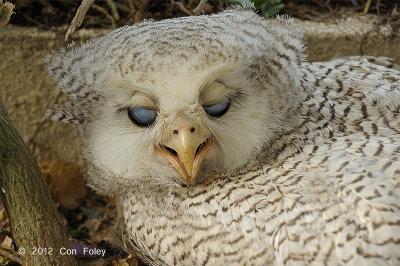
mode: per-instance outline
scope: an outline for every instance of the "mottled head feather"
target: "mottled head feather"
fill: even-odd
[[[101,37],[90,40],[79,46],[74,45],[46,57],[47,72],[54,78],[58,85],[71,99],[70,103],[57,105],[46,114],[52,119],[77,124],[84,147],[84,152],[97,176],[90,181],[91,185],[105,192],[118,191],[120,183],[125,186],[138,182],[151,182],[155,184],[175,185],[180,184],[172,168],[153,154],[152,145],[162,137],[156,128],[145,131],[133,128],[131,122],[117,112],[127,104],[134,88],[141,88],[156,98],[162,110],[171,115],[180,108],[194,112],[200,90],[209,83],[216,80],[225,84],[238,100],[224,117],[217,121],[210,120],[203,125],[217,138],[219,148],[210,152],[209,167],[228,172],[251,161],[264,146],[268,144],[281,132],[290,128],[297,104],[305,97],[305,92],[300,87],[300,65],[304,60],[304,34],[287,16],[267,20],[255,14],[253,8],[248,6],[243,8],[232,8],[218,14],[178,18],[159,21],[146,21],[117,29]],[[280,101],[274,100],[278,94]],[[232,142],[238,142],[233,147]]]

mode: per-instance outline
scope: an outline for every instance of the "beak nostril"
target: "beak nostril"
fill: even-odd
[[[190,129],[190,133],[191,131],[193,133],[195,130],[194,126],[193,128],[192,126]]]

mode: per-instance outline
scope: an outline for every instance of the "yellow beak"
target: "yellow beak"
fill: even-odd
[[[184,126],[177,130],[176,129],[171,137],[166,143],[157,145],[155,149],[161,154],[173,165],[186,181],[188,184],[192,184],[197,174],[201,164],[204,159],[207,152],[214,140],[210,137],[205,138],[198,134],[193,127]]]

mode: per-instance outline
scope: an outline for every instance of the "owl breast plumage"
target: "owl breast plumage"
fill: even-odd
[[[150,264],[163,265],[398,265],[400,261],[400,83],[399,67],[388,58],[360,57],[339,58],[328,62],[309,63],[304,59],[303,34],[290,19],[264,20],[248,8],[228,10],[216,15],[174,19],[157,22],[148,21],[120,29],[78,47],[73,47],[48,57],[48,71],[72,101],[55,107],[47,114],[53,119],[75,124],[88,162],[90,186],[103,193],[121,195],[124,216],[121,237],[124,248],[137,254]],[[163,146],[166,140],[162,137],[175,122],[173,118],[192,122],[191,132],[206,132],[207,140],[197,148],[196,153],[206,145],[211,145],[197,176],[193,177],[154,151]],[[125,113],[126,105],[129,111],[130,88],[137,86],[141,92],[147,89],[155,103],[140,99],[140,106],[149,106],[158,114],[151,126],[134,126]],[[200,104],[209,89],[223,86],[230,100],[224,114],[212,117],[207,111],[210,104]],[[181,181],[177,168],[186,173],[186,181]],[[170,148],[170,152],[179,159],[176,151]]]

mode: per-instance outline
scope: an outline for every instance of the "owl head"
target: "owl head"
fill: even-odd
[[[305,97],[300,82],[300,66],[304,60],[303,34],[288,18],[266,20],[247,7],[230,9],[218,14],[179,18],[160,21],[144,21],[134,25],[123,27],[78,46],[74,45],[46,57],[47,71],[70,98],[70,102],[54,106],[47,114],[52,119],[76,125],[89,168],[89,184],[100,192],[112,194],[130,186],[149,185],[169,187],[186,185],[190,186],[205,182],[217,174],[232,173],[237,169],[249,164],[283,132],[291,129],[298,104]]]

